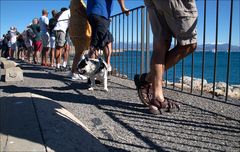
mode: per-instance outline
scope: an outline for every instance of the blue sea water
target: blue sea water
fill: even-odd
[[[192,73],[194,78],[202,78],[202,74],[209,84],[214,81],[214,69],[215,71],[215,82],[226,82],[227,80],[228,52],[220,52],[214,53],[209,51],[204,53],[205,58],[204,65],[204,70],[202,73],[203,65],[202,67],[203,61],[203,52],[195,52],[187,57],[180,61],[172,68],[168,70],[164,77],[169,81],[174,81],[174,74],[176,83],[182,75],[191,77]],[[118,69],[122,73],[128,76],[128,78],[132,79],[136,73],[140,73],[141,61],[141,57],[142,55],[140,51],[127,51],[114,53],[111,60],[112,67]],[[230,52],[229,77],[229,84],[233,85],[234,84],[240,84],[240,52]],[[147,66],[147,56],[146,52],[143,54],[144,58],[144,72],[148,71]],[[216,59],[216,70],[214,67],[215,57]],[[151,57],[152,52],[149,52],[149,56]],[[192,59],[194,59],[194,63],[192,66]],[[174,71],[175,68],[175,73]]]

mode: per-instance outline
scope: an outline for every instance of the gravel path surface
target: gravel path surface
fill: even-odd
[[[22,65],[24,70],[24,82],[15,83],[13,84],[0,82],[0,96],[2,97],[11,93],[24,92],[30,92],[48,97],[63,106],[72,113],[92,131],[95,136],[111,151],[135,151],[139,152],[154,151],[233,151],[240,152],[240,100],[233,100],[230,102],[215,101],[170,90],[164,90],[166,96],[177,101],[181,107],[180,112],[169,113],[165,113],[161,115],[152,115],[148,112],[148,108],[142,105],[138,98],[133,81],[118,78],[114,77],[110,77],[108,82],[109,92],[104,92],[100,85],[96,91],[87,91],[88,86],[86,81],[73,81],[67,77],[68,72],[54,72],[53,70],[43,69],[38,66],[26,65]]]

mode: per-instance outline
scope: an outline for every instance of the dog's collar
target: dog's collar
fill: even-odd
[[[106,66],[104,62],[106,62],[101,58],[99,58],[99,62],[100,64],[98,68],[95,72],[95,74],[100,73],[98,72],[102,72],[100,71],[106,67]]]

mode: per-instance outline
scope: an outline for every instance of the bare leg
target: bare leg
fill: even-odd
[[[56,67],[59,68],[60,68],[61,57],[61,53],[63,49],[63,47],[57,47],[56,50],[56,57],[55,55],[56,59]]]
[[[63,56],[64,60],[63,67],[66,67],[68,59],[69,52],[70,48],[70,45],[66,44],[64,49],[64,53]]]
[[[108,45],[104,48],[105,58],[106,61],[108,65],[110,65],[110,61],[112,50],[112,43],[108,43]]]
[[[49,47],[44,47],[42,51],[42,63],[43,65],[47,65],[47,61],[49,49]]]
[[[54,64],[55,52],[55,48],[51,48],[51,55],[50,53],[51,56],[50,58],[51,66],[55,65]]]
[[[153,77],[151,77],[153,85],[153,98],[155,98],[159,100],[160,101],[164,101],[163,91],[162,86],[162,82],[165,66],[165,58],[166,54],[170,47],[170,41],[164,41],[160,42],[156,39],[154,39],[153,45],[153,49],[154,49],[151,61],[151,70],[150,75]]]
[[[193,52],[196,48],[197,44],[188,44],[190,45],[182,46],[178,45],[174,47],[174,48],[169,51],[167,51],[165,61],[165,70],[167,70],[173,66],[177,63],[182,59]],[[151,77],[152,77],[151,75],[153,74],[149,73],[146,78],[146,81],[151,82]]]
[[[166,64],[166,70],[170,68],[177,63],[182,59],[188,55],[192,53],[193,53],[197,46],[197,44],[191,44],[183,46],[178,45],[171,50],[167,52],[166,57],[166,61],[165,66]]]

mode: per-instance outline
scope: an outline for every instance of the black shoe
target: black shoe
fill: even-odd
[[[60,68],[56,68],[55,71],[56,72],[60,72],[62,70]]]

